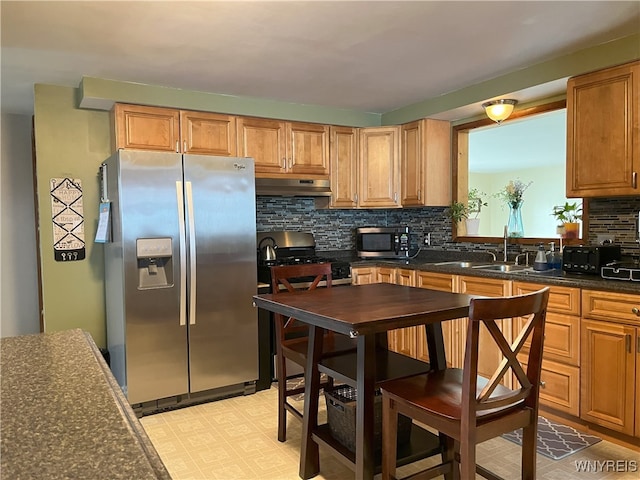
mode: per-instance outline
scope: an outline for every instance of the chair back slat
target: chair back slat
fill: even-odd
[[[465,354],[465,379],[463,383],[467,391],[462,394],[470,411],[479,411],[492,409],[522,402],[529,403],[533,395],[537,396],[540,382],[540,367],[542,359],[543,334],[549,291],[548,286],[537,292],[521,296],[494,298],[473,298],[470,305],[467,350]],[[480,324],[484,324],[504,358],[478,394],[476,390],[476,382],[479,341],[478,343]],[[506,339],[496,322],[498,320],[515,323],[520,316],[527,319],[524,326],[511,344]],[[491,396],[510,370],[513,372],[520,386],[505,394]],[[518,355],[529,338],[531,338],[529,354],[526,360],[527,372],[523,367],[523,363],[518,359]]]
[[[306,264],[275,266],[271,266],[271,281],[273,294],[279,294],[285,292],[294,292],[297,290],[315,290],[321,281],[325,280],[327,288],[331,288],[332,282],[331,263],[320,263],[318,264]],[[303,334],[308,332],[308,326],[297,321],[292,317],[285,318],[282,314],[274,314],[276,326],[276,333],[280,340],[285,340],[287,336],[290,336],[295,333]],[[291,284],[296,283],[294,279],[303,279],[312,279],[306,288],[297,289]]]

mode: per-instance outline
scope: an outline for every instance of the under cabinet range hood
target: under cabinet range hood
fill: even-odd
[[[331,196],[330,181],[327,179],[300,179],[278,178],[256,178],[255,183],[256,195],[277,196],[298,196],[321,197],[326,197]]]

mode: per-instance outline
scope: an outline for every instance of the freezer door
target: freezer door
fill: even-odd
[[[118,206],[121,224],[118,228],[121,237],[124,268],[125,336],[127,391],[128,400],[132,404],[188,393],[187,326],[181,324],[181,281],[185,272],[181,256],[180,219],[185,219],[181,207],[183,193],[177,189],[182,181],[182,159],[180,154],[120,150],[119,154],[120,164]]]
[[[256,227],[254,161],[250,158],[214,157],[195,155],[184,155],[185,198],[187,223],[187,242],[189,246],[188,276],[189,342],[190,387],[192,393],[257,380],[258,374],[257,309],[252,306],[252,296],[256,294],[257,283],[256,252]]]

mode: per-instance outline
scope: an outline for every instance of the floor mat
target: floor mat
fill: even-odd
[[[538,417],[537,448],[537,452],[546,457],[555,460],[559,460],[601,441],[599,437],[582,433],[571,427],[553,422],[541,416]],[[522,428],[518,430],[502,435],[502,437],[520,445],[522,444]]]

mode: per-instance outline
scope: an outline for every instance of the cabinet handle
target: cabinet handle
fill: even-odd
[[[546,388],[546,382],[542,381],[540,381],[540,387],[542,388]]]
[[[186,153],[187,151],[187,147],[186,140],[184,140],[183,143],[183,153]]]
[[[634,171],[632,174],[632,186],[635,190],[637,187],[637,172]]]
[[[179,153],[179,141],[176,141],[176,153]]]
[[[631,353],[631,336],[630,334],[626,334],[625,337],[625,348],[628,353]]]
[[[417,194],[418,200],[421,200],[421,191],[419,188]]]
[[[633,307],[631,311],[637,316],[640,316],[640,309],[637,307]]]
[[[398,196],[397,192],[394,192],[394,202],[397,203],[398,201]]]
[[[358,200],[358,196],[357,192],[354,196],[354,201],[357,205]]]

